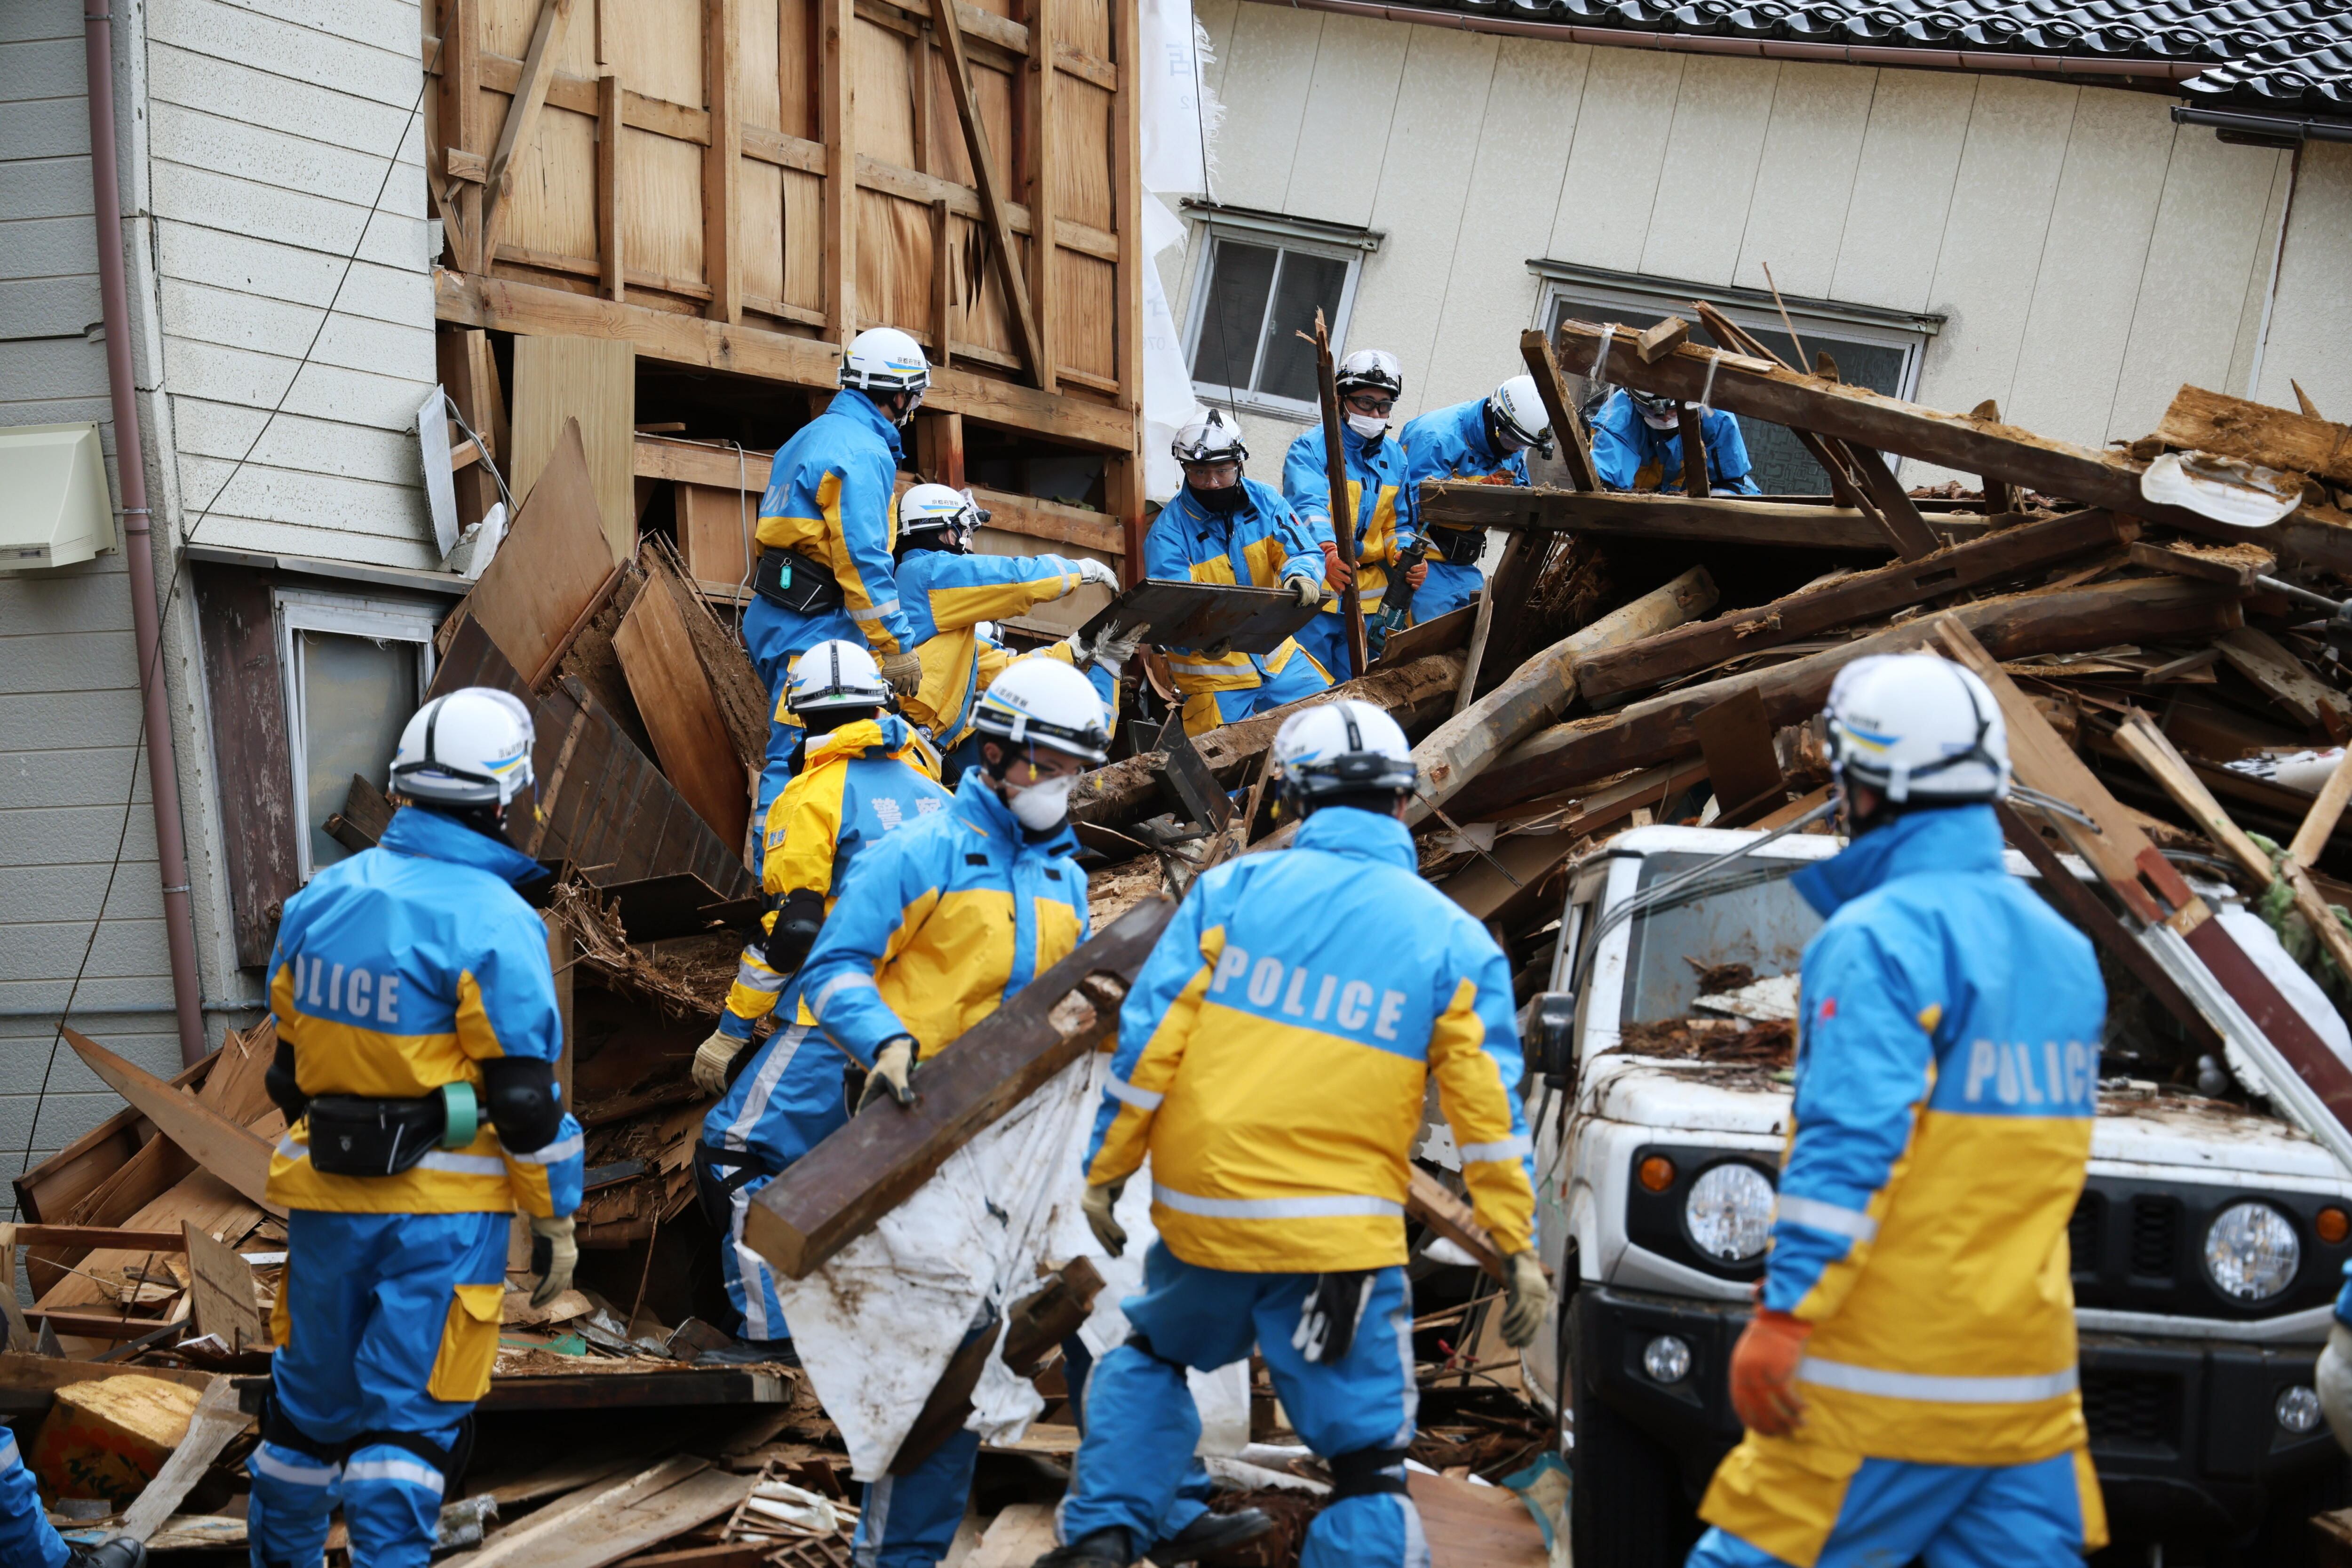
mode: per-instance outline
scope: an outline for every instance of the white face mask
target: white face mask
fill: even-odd
[[[1068,799],[1076,782],[1076,775],[1063,775],[1029,785],[1012,795],[1007,803],[1012,813],[1024,827],[1034,832],[1043,832],[1063,822],[1066,816]]]
[[[1346,421],[1350,429],[1367,440],[1376,440],[1384,434],[1388,426],[1388,419],[1358,414],[1350,412],[1346,416]]]

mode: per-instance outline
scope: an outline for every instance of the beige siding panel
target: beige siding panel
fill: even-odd
[[[2282,156],[2275,164],[2260,228],[2259,249],[2240,314],[2227,379],[2221,390],[2251,396],[2250,380],[2255,374],[2257,349],[2264,325],[2280,251],[2281,226],[2285,222],[2288,195],[2294,180],[2295,160]]]
[[[1978,79],[1967,75],[1885,70],[1878,79],[1830,291],[1833,298],[1906,310],[1925,309],[1935,269],[1937,237],[1943,232]]]
[[[1281,210],[1290,214],[1355,225],[1370,225],[1381,173],[1380,149],[1387,142],[1412,26],[1337,15],[1326,17],[1316,52],[1313,77]]]
[[[371,220],[366,207],[333,202],[179,163],[160,142],[151,167],[152,204],[157,218],[183,220],[228,237],[266,239],[323,253],[330,264],[340,266],[357,244],[359,261],[422,272],[425,248],[425,222],[378,211]]]
[[[393,106],[404,115],[415,100],[421,63],[410,50],[388,51],[337,34],[263,15],[253,8],[217,0],[153,0],[145,14],[149,41],[166,44],[359,99]],[[115,50],[120,60],[127,47],[119,39]],[[394,7],[415,14],[412,5]]]
[[[2279,151],[2223,144],[2210,129],[2180,127],[2176,138],[2105,436],[2130,440],[2153,431],[2180,383],[2216,388],[2225,383],[2244,300],[2265,287],[2271,250],[2261,222],[2276,164],[2286,157]]]
[[[2352,145],[2315,142],[2304,146],[2284,255],[2262,362],[2258,395],[2262,401],[2295,407],[2289,379],[2299,381],[2325,416],[2340,421],[2352,418],[2352,290],[2346,287],[2346,258],[2352,256]]]
[[[417,443],[412,429],[394,430],[315,419],[282,412],[270,421],[257,447],[252,445],[265,411],[191,397],[181,397],[173,404],[173,435],[180,452],[236,460],[251,447],[254,462],[393,484],[414,483],[420,467]]]
[[[1741,252],[1741,226],[1735,216],[1747,207],[1772,112],[1780,62],[1698,56],[1686,61],[1642,255],[1641,268],[1651,275],[1724,284],[1732,280]]]
[[[409,103],[382,104],[305,82],[292,81],[245,64],[157,43],[150,48],[152,103],[159,117],[167,104],[210,116],[208,136],[242,125],[284,132],[308,144],[294,154],[303,161],[285,171],[285,183],[365,205],[375,198],[384,157],[410,129]],[[383,194],[392,211],[421,212],[425,196],[420,180],[413,192],[398,180]],[[156,141],[176,147],[190,162],[221,168],[184,134],[157,127]]]
[[[1821,298],[1829,293],[1878,73],[1871,68],[1788,61],[1780,68],[1740,241],[1740,256],[1731,281],[1738,287],[1766,288],[1765,265],[1784,292]]]
[[[1213,149],[1217,163],[1211,179],[1214,196],[1222,203],[1279,211],[1286,200],[1314,69],[1316,45],[1326,21],[1325,14],[1254,3],[1238,5],[1230,40],[1220,43],[1221,98],[1226,113]]]
[[[310,363],[378,374],[390,371],[407,375],[430,376],[434,367],[435,341],[432,328],[424,322],[391,323],[335,312],[321,328],[318,310],[257,295],[221,289],[165,277],[160,290],[162,309],[174,325],[174,339],[289,356],[289,367],[309,343]],[[414,429],[404,417],[399,427]]]
[[[160,273],[321,310],[333,299],[337,312],[411,326],[433,320],[434,301],[430,278],[420,268],[397,268],[362,262],[349,268],[346,279],[343,258],[250,237],[163,220],[154,226]]]
[[[2111,89],[2085,89],[2078,104],[2011,392],[2000,404],[2008,418],[2044,436],[2096,446],[2105,438],[2175,133],[2164,100]]]
[[[1660,51],[1606,49],[1594,50],[1579,110],[1576,132],[1545,256],[1557,259],[1628,271],[1638,268],[1674,115],[1679,82],[1689,58]]]
[[[1517,334],[1535,321],[1540,285],[1524,261],[1548,254],[1554,212],[1578,121],[1585,77],[1596,52],[1587,47],[1506,37],[1497,51],[1480,136],[1470,166],[1464,220],[1458,226],[1423,397],[1415,398],[1416,407],[1444,406],[1483,393],[1518,370]]]

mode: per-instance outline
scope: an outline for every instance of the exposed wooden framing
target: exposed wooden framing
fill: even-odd
[[[530,43],[522,64],[520,76],[488,165],[480,233],[480,255],[495,254],[498,232],[510,186],[513,161],[520,151],[530,145],[554,73],[555,57],[574,0],[541,0]]]
[[[1589,436],[1580,414],[1565,395],[1564,384],[1549,339],[1539,331],[1522,331],[1521,353],[1549,417],[1554,443],[1569,470],[1571,482],[1579,490],[1596,491],[1601,488],[1594,469]]]
[[[446,149],[482,166],[487,180],[487,163],[482,157],[485,141],[479,0],[446,0],[442,19],[444,47],[433,50],[439,62],[441,80],[438,124]],[[481,181],[452,179],[446,203],[457,220],[459,231],[452,236],[453,254],[470,271],[483,268],[484,186]],[[428,170],[428,179],[438,180],[441,172]]]
[[[950,244],[950,204],[943,196],[930,203],[932,260],[930,300],[933,327],[932,361],[935,369],[946,367],[952,363],[951,348],[956,300],[954,256]]]
[[[436,333],[436,365],[444,389],[454,404],[458,416],[488,444],[486,454],[503,474],[509,460],[509,437],[505,407],[487,334],[478,329],[445,329]],[[499,498],[497,483],[488,470],[478,463],[457,473],[455,480],[461,524],[478,521]]]
[[[1051,68],[1052,8],[1055,0],[1026,0],[1029,51],[1021,73],[1021,135],[1033,228],[1027,260],[1028,295],[1036,331],[1036,363],[1046,375],[1057,372],[1057,344],[1054,323],[1055,180],[1059,144],[1053,133],[1055,72]],[[1051,388],[1051,380],[1039,383]]]
[[[1139,128],[1135,96],[1139,89],[1139,7],[1137,0],[1108,0],[1113,65],[1105,68],[1109,79],[1089,75],[1087,79],[1112,90],[1114,209],[1118,226],[1114,285],[1120,310],[1115,342],[1118,405],[1130,411],[1134,437],[1128,455],[1113,459],[1107,468],[1107,500],[1121,524],[1124,538],[1123,581],[1130,585],[1142,579],[1147,524],[1143,400],[1143,265]],[[1064,224],[1056,222],[1055,242],[1062,245]]]
[[[857,186],[927,204],[944,200],[952,215],[980,222],[985,216],[977,189],[927,172],[887,163],[861,153],[856,161]],[[1105,260],[1117,262],[1122,255],[1118,235],[1066,218],[1057,218],[1053,225],[1055,244]],[[1011,230],[1015,236],[1032,237],[1035,231],[1029,206],[1008,200],[1004,208]],[[746,151],[759,155],[747,141]]]
[[[747,123],[740,126],[741,153],[781,167],[793,169],[821,176],[826,174],[829,165],[828,149],[822,142]]]
[[[982,201],[985,224],[1007,300],[1018,329],[1018,336],[1034,384],[1043,391],[1054,393],[1057,384],[1005,214],[1005,194],[973,96],[966,51],[953,0],[931,0],[933,24],[945,58],[952,98]]]
[[[856,168],[854,78],[849,53],[854,15],[852,0],[814,0],[820,12],[819,89],[820,139],[827,149],[828,169],[823,194],[822,219],[826,332],[835,344],[845,347],[859,329],[856,295]]]
[[[739,44],[736,0],[703,0],[704,79],[710,134],[704,152],[702,179],[705,280],[713,293],[707,312],[712,320],[740,322],[742,311],[742,271],[739,232],[741,130],[738,101]]]
[[[1492,485],[1472,481],[1426,481],[1421,490],[1421,513],[1425,523],[1522,531],[1554,531],[1840,551],[1887,551],[1891,542],[1871,514],[1853,508],[1715,495],[1703,501],[1677,495]],[[1985,519],[1969,512],[1928,514],[1927,523],[1939,544],[1979,538],[1989,529]]]
[[[625,299],[625,249],[620,206],[620,158],[623,132],[621,110],[622,92],[617,77],[609,73],[598,79],[598,139],[596,169],[597,215],[603,297],[618,303]]]
[[[1996,515],[2013,507],[2014,498],[2010,486],[1994,475],[1988,473],[1979,477],[1985,509],[1987,515]],[[1986,399],[1970,411],[1969,417],[1993,424],[2000,424],[2000,416],[1997,402],[1992,399]]]
[[[919,469],[934,481],[961,489],[965,483],[963,437],[961,416],[923,410],[918,414],[916,422],[917,462]]]
[[[1685,404],[1680,408],[1678,420],[1682,448],[1682,475],[1684,492],[1692,499],[1706,500],[1711,496],[1708,453],[1706,445],[1700,411],[1696,405]],[[1675,319],[1668,319],[1684,327],[1684,337],[1687,337],[1687,327]]]
[[[2340,486],[2352,485],[2352,426],[2331,424],[2306,412],[2300,414],[2185,384],[2174,398],[2155,435],[2166,443],[2318,477]]]

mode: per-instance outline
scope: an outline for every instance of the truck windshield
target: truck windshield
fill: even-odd
[[[1806,862],[1783,859],[1758,859],[1728,866],[1718,875],[1696,882],[1630,922],[1627,978],[1620,1012],[1621,1024],[1651,1023],[1683,1017],[1690,1013],[1706,979],[1727,965],[1745,965],[1758,981],[1797,972],[1804,946],[1822,922],[1787,879]],[[1702,864],[1707,856],[1661,852],[1644,858],[1638,888],[1645,889]]]

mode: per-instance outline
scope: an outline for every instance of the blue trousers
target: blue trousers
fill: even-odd
[[[853,1560],[857,1568],[933,1568],[946,1554],[968,1506],[980,1437],[970,1430],[958,1430],[908,1476],[887,1476],[865,1487],[860,1518],[853,1542]]]
[[[1475,600],[1486,579],[1477,565],[1454,565],[1441,562],[1430,562],[1426,577],[1412,602],[1412,625],[1426,624]]]
[[[69,1556],[68,1545],[47,1520],[34,1478],[24,1462],[13,1434],[0,1427],[0,1563],[9,1568],[63,1568]]]
[[[757,1152],[781,1172],[847,1121],[843,1085],[844,1057],[809,1025],[791,1024],[774,1030],[708,1115],[703,1125],[702,1139],[716,1147]],[[755,1341],[789,1338],[771,1265],[744,1241],[744,1226],[752,1197],[773,1177],[753,1177],[732,1194],[729,1237],[721,1247],[721,1268],[730,1302],[742,1320],[742,1337]],[[780,1016],[798,1011],[798,990],[788,986],[779,1003]]]
[[[1186,696],[1182,710],[1186,734],[1190,736],[1312,696],[1328,688],[1332,682],[1315,660],[1306,654],[1301,632],[1302,646],[1293,652],[1280,671],[1266,675],[1255,688],[1205,692]]]
[[[497,1349],[511,1214],[344,1214],[295,1209],[288,1220],[289,1266],[274,1318],[273,1395],[278,1409],[304,1437],[337,1447],[366,1433],[401,1432],[446,1449],[488,1385]],[[331,1510],[342,1507],[356,1562],[369,1568],[425,1568],[434,1542],[446,1477],[414,1451],[390,1443],[363,1443],[339,1463],[279,1441],[263,1441],[247,1459],[253,1483],[247,1519],[254,1568],[315,1568],[321,1561]]]
[[[1816,1568],[1873,1568],[1923,1558],[1929,1568],[2079,1568],[2085,1544],[2104,1544],[2104,1521],[2087,1457],[2066,1452],[2033,1464],[2004,1467],[1939,1466],[1865,1458],[1844,1483],[1842,1498],[1811,1495],[1840,1484],[1831,1476],[1810,1476],[1769,1498],[1738,1499],[1711,1518],[1778,1504],[1790,1518],[1740,1525],[1757,1534],[1790,1535],[1777,1543],[1800,1552],[1818,1540]],[[1685,1568],[1780,1568],[1787,1560],[1719,1526],[1710,1529],[1690,1553]],[[1825,1538],[1801,1519],[1832,1518]]]
[[[778,718],[791,668],[800,654],[819,642],[837,638],[866,647],[865,636],[845,609],[807,616],[788,611],[754,594],[745,610],[742,622],[743,638],[767,694],[772,729],[753,821],[764,825],[768,807],[792,776],[791,758],[803,733],[802,726]]]
[[[1328,683],[1337,683],[1348,679],[1347,618],[1343,613],[1318,612],[1306,626],[1294,634],[1297,642],[1328,676]]]
[[[1234,1273],[1189,1265],[1157,1242],[1147,1256],[1144,1293],[1120,1303],[1138,1337],[1107,1354],[1091,1373],[1085,1400],[1087,1420],[1073,1488],[1062,1505],[1060,1528],[1068,1542],[1113,1526],[1125,1529],[1138,1551],[1158,1538],[1193,1460],[1201,1426],[1182,1369],[1210,1370],[1261,1351],[1285,1409],[1307,1445],[1326,1458],[1367,1449],[1403,1448],[1412,1436],[1417,1403],[1410,1340],[1410,1293],[1402,1268],[1381,1268],[1348,1354],[1334,1365],[1307,1362],[1292,1342],[1314,1275]],[[1427,1568],[1430,1555],[1416,1510],[1403,1494],[1378,1493],[1341,1498],[1315,1519],[1304,1544],[1300,1568]]]

